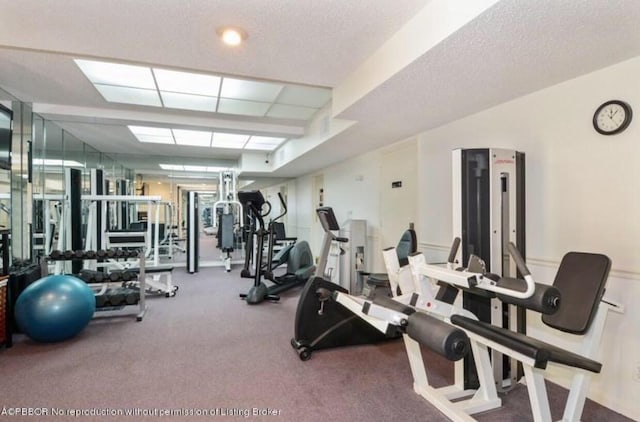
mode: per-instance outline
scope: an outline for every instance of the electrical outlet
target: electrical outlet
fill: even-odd
[[[636,364],[634,368],[633,369],[632,377],[635,382],[640,382],[640,362],[636,362]]]

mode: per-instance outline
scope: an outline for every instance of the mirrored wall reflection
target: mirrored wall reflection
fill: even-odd
[[[10,121],[8,115],[12,114],[13,108],[16,98],[2,89],[0,89],[0,105],[3,111],[0,114],[0,151],[1,149],[0,158],[1,163],[0,166],[0,232],[5,232],[11,229],[12,220],[11,215],[11,153],[12,137],[10,129]],[[8,245],[0,244],[0,268],[8,267],[12,259],[11,249]],[[5,250],[8,254],[7,262],[4,262],[3,258]]]
[[[117,181],[126,179],[132,182],[134,178],[131,170],[125,168],[109,156],[98,151],[55,123],[33,114],[33,144],[32,148],[33,158],[32,176],[33,204],[32,226],[33,238],[33,256],[49,254],[51,250],[59,249],[66,244],[67,229],[64,225],[64,211],[65,175],[66,169],[72,168],[81,170],[82,178],[82,195],[91,194],[91,169],[102,169],[109,186],[115,186]],[[86,225],[89,211],[87,203],[82,204],[82,224]]]

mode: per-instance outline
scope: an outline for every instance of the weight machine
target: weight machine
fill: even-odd
[[[241,225],[241,221],[243,214],[243,204],[237,200],[236,185],[236,177],[234,172],[221,172],[219,176],[219,185],[220,199],[214,203],[211,212],[213,220],[213,228],[217,229],[218,243],[218,247],[223,254],[221,258],[227,272],[231,272],[232,259],[231,255],[236,246],[236,229]],[[222,211],[218,217],[219,208]]]

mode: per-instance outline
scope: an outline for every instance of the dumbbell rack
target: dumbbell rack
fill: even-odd
[[[52,261],[87,260],[96,260],[100,262],[116,258],[128,258],[133,257],[128,253],[118,253],[120,251],[110,250],[109,256],[99,257],[93,253],[80,253],[83,251],[76,251],[68,253],[72,251],[66,251],[62,254],[53,254],[42,259],[41,261],[42,277],[47,276],[49,269],[48,263]],[[139,299],[137,303],[129,304],[123,304],[116,306],[97,307],[96,311],[111,311],[120,310],[129,305],[137,305],[139,309],[136,315],[136,321],[142,321],[147,310],[146,300],[145,269],[145,259],[144,250],[140,250],[137,255],[140,261],[139,272],[137,275],[139,286]],[[101,283],[111,283],[121,281],[121,277],[117,280],[110,279],[109,275],[105,275],[105,277]]]

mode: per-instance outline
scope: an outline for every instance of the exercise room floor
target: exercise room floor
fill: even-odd
[[[181,287],[175,298],[149,297],[149,312],[141,323],[135,321],[136,307],[129,307],[111,317],[97,316],[77,338],[59,344],[37,344],[22,336],[16,336],[14,347],[0,352],[0,408],[46,408],[50,416],[0,417],[0,420],[81,420],[85,421],[209,420],[245,419],[245,411],[253,419],[292,421],[448,421],[437,410],[413,392],[411,373],[401,341],[315,352],[310,361],[302,362],[290,345],[299,288],[284,293],[280,302],[250,306],[238,298],[238,293],[248,291],[252,280],[239,278],[240,269],[236,267],[230,274],[220,268],[204,268],[197,274],[189,275],[179,268],[174,271],[174,281]],[[503,398],[503,408],[480,415],[476,418],[482,422],[531,421],[526,387],[520,386]],[[425,359],[431,363],[429,377],[440,386],[450,380],[453,365],[425,351]],[[614,422],[631,420],[589,401],[582,420]],[[559,419],[567,391],[549,384],[553,415]],[[132,412],[133,416],[51,416],[52,409],[69,413],[75,408],[86,414]],[[212,412],[215,416],[143,416],[145,411],[158,414],[169,410],[183,412]],[[253,408],[261,412],[273,411],[271,416],[253,416]]]

